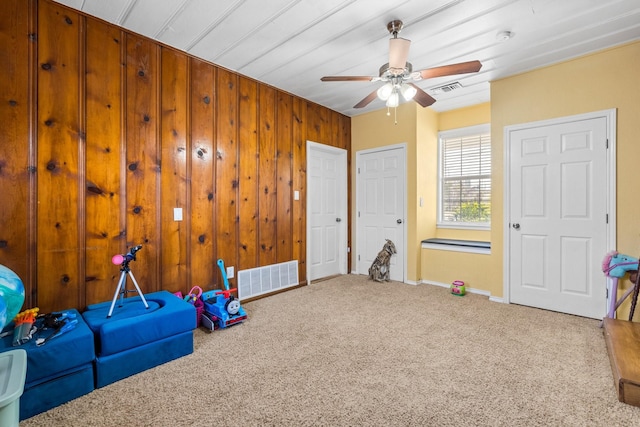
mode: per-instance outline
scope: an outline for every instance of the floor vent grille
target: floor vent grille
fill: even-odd
[[[238,274],[238,297],[241,300],[298,285],[298,260],[292,261],[239,271]]]

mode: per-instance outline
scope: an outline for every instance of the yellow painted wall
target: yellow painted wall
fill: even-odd
[[[490,123],[491,113],[491,104],[488,102],[468,107],[458,109],[444,112],[438,114],[438,130],[442,131]]]
[[[421,241],[436,235],[438,160],[437,156],[438,150],[438,140],[437,136],[438,124],[438,114],[429,108],[417,107],[418,111],[416,127],[418,136],[418,150],[416,174],[417,192],[415,201],[416,211],[416,237],[417,251],[415,255],[418,268],[414,281],[419,282],[424,278],[424,265],[422,261]],[[420,207],[420,197],[424,204]]]
[[[432,109],[423,109],[414,102],[401,104],[397,110],[397,124],[394,124],[394,111],[389,117],[385,108],[352,118],[352,187],[354,191],[351,208],[352,218],[356,218],[356,155],[358,151],[403,143],[407,143],[407,243],[407,270],[406,281],[411,282],[418,282],[420,275],[420,243],[424,235],[427,222],[423,218],[426,210],[418,209],[418,185],[417,176],[424,174],[424,169],[418,170],[421,166],[421,158],[430,155],[428,146],[423,145],[433,143],[430,139],[436,130],[437,122],[437,115]],[[357,263],[357,246],[355,220],[352,232],[352,263],[354,270]],[[417,127],[418,115],[421,125]]]
[[[492,255],[429,249],[421,249],[421,258],[424,283],[443,284],[449,285],[455,280],[462,280],[467,288],[488,292],[491,287],[491,276],[487,274],[486,266],[491,263],[491,259]],[[466,239],[466,235],[460,238]]]
[[[635,42],[530,72],[496,81],[491,84],[491,95],[493,186],[492,212],[503,212],[503,188],[504,170],[503,131],[506,126],[615,108],[617,113],[617,251],[638,257],[640,254],[640,200],[637,189],[640,154],[640,42]],[[492,248],[491,262],[488,267],[495,283],[489,290],[494,295],[502,295],[503,240],[504,222],[501,216],[493,215],[491,236]]]
[[[489,288],[494,278],[487,275],[484,265],[491,260],[491,255],[465,253],[449,251],[428,249],[421,249],[421,280],[426,282],[448,284],[455,280],[462,280],[470,288],[485,290]],[[433,171],[427,179],[423,181],[423,185],[431,188],[432,198],[430,202],[432,209],[430,233],[423,234],[423,239],[435,237],[440,238],[490,241],[492,232],[484,230],[471,230],[440,228],[436,228],[437,212],[436,204],[438,179],[437,172],[437,157],[438,149],[436,132],[429,156],[433,163]],[[489,102],[473,106],[445,112],[438,114],[437,131],[443,131],[490,123],[491,119],[491,108]]]
[[[491,123],[491,108],[490,103],[483,103],[477,105],[445,112],[438,114],[438,131],[443,131]],[[466,230],[441,228],[436,230],[436,234],[432,237],[454,239],[463,239],[483,241],[490,241],[490,231],[478,230]]]

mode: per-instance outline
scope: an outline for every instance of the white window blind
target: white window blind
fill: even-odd
[[[468,128],[464,130],[443,132],[440,136],[440,170],[439,225],[450,226],[472,226],[485,228],[490,226],[491,204],[491,141],[489,125],[480,127]]]

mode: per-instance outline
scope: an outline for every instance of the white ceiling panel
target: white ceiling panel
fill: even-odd
[[[101,17],[103,20],[114,23],[120,23],[134,2],[134,0],[120,0],[98,1],[86,1],[83,10],[90,15]]]
[[[176,16],[190,0],[170,1],[144,0],[135,0],[128,12],[122,19],[122,26],[135,32],[155,39],[162,30],[173,21]]]
[[[269,55],[276,51],[285,49],[282,45],[296,38],[299,34],[303,34],[316,24],[324,21],[328,17],[342,9],[349,1],[339,0],[325,1],[320,2],[316,1],[301,1],[269,20],[268,24],[258,28],[251,36],[244,39],[233,48],[228,50],[215,59],[230,65],[233,70],[242,70],[244,66],[251,64],[258,58],[271,59],[272,63],[282,64],[282,60],[275,55]],[[248,50],[253,53],[251,60],[239,57],[236,53],[236,49]]]
[[[321,82],[321,76],[378,76],[378,69],[388,61],[389,48],[387,22],[398,19],[405,24],[399,36],[411,40],[408,60],[416,70],[474,60],[484,63],[479,72],[417,81],[416,85],[429,93],[433,87],[458,81],[463,87],[447,93],[432,94],[437,102],[428,108],[443,111],[489,101],[489,81],[560,62],[606,48],[640,39],[640,0],[432,0],[428,1],[348,0],[233,0],[55,0],[60,3],[133,31],[350,116],[385,107],[384,103],[376,99],[364,108],[354,109],[354,105],[384,83],[377,81]],[[501,43],[495,36],[502,31],[511,31],[514,37]]]
[[[269,25],[272,19],[276,18],[297,1],[287,0],[272,0],[268,2],[261,0],[246,0],[237,6],[225,19],[221,21],[205,36],[188,51],[197,56],[205,57],[211,61],[222,64],[217,58],[234,48],[264,27]],[[242,55],[253,55],[249,51]],[[242,53],[241,49],[235,50]]]
[[[300,74],[300,69],[296,62],[302,64],[302,69],[307,70],[311,68],[309,64],[325,63],[338,57],[342,53],[361,51],[371,40],[364,37],[368,32],[364,27],[351,27],[341,28],[344,24],[343,14],[351,15],[361,9],[352,1],[338,13],[327,16],[324,20],[308,28],[303,32],[287,40],[267,55],[256,58],[242,67],[239,71],[263,80],[276,79],[285,80],[292,74]],[[371,2],[376,6],[389,3],[379,0]],[[327,31],[327,28],[341,27],[340,31]],[[376,26],[367,19],[366,26]],[[376,15],[371,13],[371,21]],[[286,77],[282,72],[289,72]],[[367,15],[367,10],[361,12]],[[379,36],[374,40],[381,40]],[[385,47],[382,43],[379,47]]]
[[[234,2],[203,0],[191,0],[186,5],[170,24],[161,30],[158,37],[160,41],[183,50],[188,51],[229,15],[243,0],[238,0]]]
[[[58,3],[71,7],[75,9],[81,9],[83,5],[83,0],[57,0]]]

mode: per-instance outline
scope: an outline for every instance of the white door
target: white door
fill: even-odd
[[[368,269],[385,243],[385,239],[390,239],[394,244],[398,253],[391,258],[390,273],[391,280],[404,282],[405,254],[405,215],[406,151],[404,147],[389,148],[358,153],[357,158],[357,257],[358,273],[368,275]]]
[[[339,274],[347,274],[347,257],[346,253],[347,241],[347,172],[346,151],[341,149],[310,142],[307,142],[307,181],[308,243],[307,261],[308,265],[308,281]]]
[[[510,181],[509,210],[510,284],[510,302],[593,318],[602,318],[606,312],[606,284],[600,264],[608,249],[608,194],[607,117],[594,117],[520,129],[508,132]]]

